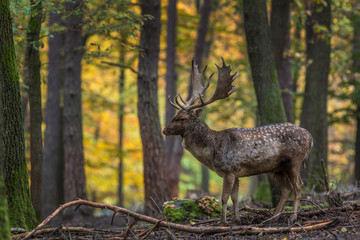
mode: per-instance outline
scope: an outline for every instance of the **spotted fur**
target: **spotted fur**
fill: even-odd
[[[179,110],[173,119],[163,131],[164,135],[178,135],[182,136],[184,148],[188,150],[193,156],[224,179],[222,195],[222,202],[223,208],[221,218],[222,225],[226,223],[226,214],[227,202],[230,194],[234,205],[234,216],[238,221],[239,217],[237,200],[239,182],[238,178],[242,177],[255,175],[263,173],[274,173],[281,187],[282,193],[279,203],[276,208],[274,214],[277,214],[281,212],[291,192],[294,192],[294,201],[293,214],[290,219],[292,221],[296,220],[299,201],[303,183],[300,177],[300,169],[303,162],[309,155],[312,145],[312,136],[307,130],[290,123],[284,123],[272,124],[254,128],[233,128],[220,131],[216,131],[209,128],[199,117],[200,109],[188,111],[184,110]]]

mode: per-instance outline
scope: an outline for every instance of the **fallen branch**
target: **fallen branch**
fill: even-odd
[[[338,223],[337,220],[330,220],[332,221],[328,221],[313,225],[309,226],[289,227],[262,227],[264,228],[257,227],[249,227],[244,229],[233,231],[233,235],[256,234],[261,234],[259,233],[266,234],[272,234],[281,233],[296,232],[311,231],[328,228],[328,227],[336,225]],[[218,236],[222,236],[228,234],[226,233],[220,233],[216,235]]]
[[[262,232],[268,233],[279,232],[299,231],[300,227],[280,228],[262,228],[250,226],[240,226],[220,227],[222,226],[214,227],[196,227],[163,221],[161,221],[158,219],[137,213],[121,207],[110,205],[102,203],[98,203],[80,199],[72,201],[62,205],[57,209],[35,228],[24,237],[23,240],[29,239],[33,235],[41,228],[46,225],[49,221],[57,215],[63,210],[69,207],[77,205],[83,205],[92,207],[96,208],[107,209],[111,210],[115,212],[120,212],[125,214],[133,218],[137,221],[141,221],[151,223],[157,225],[156,227],[160,227],[173,229],[179,231],[183,231],[191,233],[200,234],[209,234],[229,232],[232,231],[233,233],[244,234],[254,234]],[[334,223],[334,221],[329,221],[317,224],[312,226],[303,227],[308,231],[314,230],[325,227]]]

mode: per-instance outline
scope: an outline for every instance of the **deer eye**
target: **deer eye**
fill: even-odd
[[[181,118],[178,120],[183,121],[187,120],[185,119],[187,118]]]

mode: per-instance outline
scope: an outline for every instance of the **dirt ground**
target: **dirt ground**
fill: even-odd
[[[107,209],[106,216],[97,217],[91,216],[85,217],[80,214],[75,213],[71,220],[66,220],[62,219],[58,216],[54,217],[47,225],[33,233],[28,239],[99,239],[208,239],[270,239],[274,240],[293,239],[349,239],[353,240],[360,239],[360,203],[357,201],[346,201],[343,207],[331,208],[321,208],[316,204],[317,208],[313,210],[301,210],[298,216],[298,220],[292,224],[288,221],[290,214],[289,212],[284,212],[278,221],[268,221],[273,216],[270,210],[245,207],[241,208],[241,221],[237,223],[231,221],[231,216],[229,216],[227,228],[221,229],[219,219],[213,219],[193,220],[184,226],[184,230],[178,230],[166,225],[154,224],[144,221],[137,221],[135,225],[131,225],[134,218],[122,213],[117,213],[114,218],[112,213]],[[13,232],[13,239],[25,239],[29,233],[19,233]],[[190,233],[194,228],[203,228],[204,232]],[[162,224],[166,221],[161,220]]]

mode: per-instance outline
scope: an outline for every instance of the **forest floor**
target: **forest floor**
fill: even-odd
[[[169,223],[162,219],[156,219],[114,206],[80,200],[79,204],[75,200],[73,206],[87,205],[87,206],[104,209],[106,214],[100,217],[84,216],[76,212],[71,220],[61,219],[57,213],[48,217],[48,222],[32,232],[18,233],[13,232],[13,239],[67,239],[71,240],[78,239],[197,239],[270,239],[274,240],[293,239],[349,239],[353,240],[360,239],[360,210],[359,193],[352,195],[351,201],[347,200],[342,207],[322,208],[321,204],[310,201],[316,208],[309,210],[301,210],[295,223],[288,222],[291,212],[284,211],[277,221],[271,221],[272,212],[263,208],[257,208],[247,205],[240,209],[241,219],[239,223],[232,222],[230,214],[227,226],[221,227],[219,219],[192,220],[189,224],[177,224]],[[58,213],[64,209],[58,209]],[[83,206],[80,208],[89,208]]]

